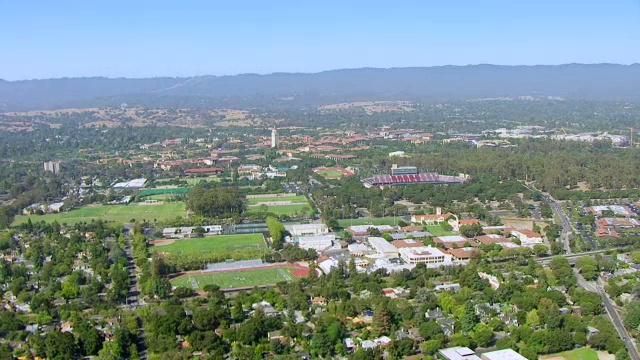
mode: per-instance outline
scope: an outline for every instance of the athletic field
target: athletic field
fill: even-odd
[[[190,191],[192,189],[190,188],[184,187],[186,188],[175,188],[153,189],[145,189],[138,191],[137,196],[139,198],[147,196],[156,195],[163,194],[161,195],[172,194],[184,194]]]
[[[273,213],[277,215],[286,215],[290,216],[296,214],[302,214],[305,207],[311,212],[311,206],[307,203],[302,204],[280,205],[271,206],[267,206],[266,211]],[[246,212],[251,213],[262,212],[261,206],[248,206]]]
[[[319,175],[325,178],[326,179],[339,179],[343,177],[343,173],[341,171],[335,170],[327,170],[321,171],[323,170],[315,172]]]
[[[292,196],[288,197],[276,197],[254,198],[248,198],[247,201],[249,205],[252,205],[260,203],[279,202],[285,202],[285,201],[293,203],[302,203],[307,204],[308,202],[305,196]]]
[[[339,220],[339,225],[345,228],[354,225],[389,225],[393,226],[399,224],[397,223],[403,219],[399,217],[384,217],[378,218],[364,217],[356,219],[349,219]]]
[[[153,242],[157,244],[149,249],[153,252],[161,252],[171,254],[179,254],[210,253],[232,251],[247,248],[253,249],[266,247],[262,234],[241,234],[237,235],[217,235],[200,238],[173,240],[162,240]],[[159,243],[169,243],[165,245],[159,245]]]
[[[292,271],[300,271],[287,267],[268,267],[264,268],[231,271],[193,274],[186,274],[178,277],[171,280],[172,285],[176,287],[180,286],[192,288],[195,290],[202,290],[206,285],[213,284],[217,285],[224,289],[259,286],[262,285],[271,285],[283,281],[293,281],[296,277]]]
[[[605,352],[597,352],[593,349],[584,347],[584,348],[577,349],[560,353],[541,356],[540,359],[545,360],[599,360],[601,355],[607,356]],[[613,355],[610,355],[613,359]]]
[[[184,202],[173,202],[171,203],[143,205],[135,203],[128,205],[108,205],[86,206],[66,212],[43,215],[16,216],[13,224],[16,225],[26,222],[29,217],[33,222],[40,221],[65,223],[69,225],[81,222],[91,222],[91,220],[96,220],[113,221],[123,223],[129,222],[133,219],[140,221],[146,220],[153,221],[154,219],[159,221],[186,215],[186,207]]]

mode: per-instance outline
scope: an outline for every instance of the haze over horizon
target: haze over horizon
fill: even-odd
[[[553,65],[575,63],[595,64],[600,63],[631,64],[640,60],[640,1],[624,0],[614,3],[568,0],[561,3],[549,0],[513,3],[505,0],[476,1],[460,0],[439,4],[405,1],[390,7],[384,2],[351,1],[347,4],[333,0],[315,4],[281,1],[274,3],[247,1],[219,4],[197,1],[181,4],[145,1],[131,3],[118,0],[102,4],[67,1],[30,3],[2,1],[0,5],[0,79],[9,80],[102,76],[112,78],[187,77],[202,75],[272,74],[277,72],[312,73],[334,69],[420,67],[479,64],[514,65]]]

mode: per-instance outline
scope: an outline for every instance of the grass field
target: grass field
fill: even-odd
[[[192,288],[199,290],[203,289],[206,285],[215,284],[223,288],[231,288],[244,287],[274,284],[283,281],[290,281],[296,278],[288,268],[280,267],[274,268],[263,268],[247,270],[243,270],[228,272],[218,272],[206,274],[199,274],[183,276],[171,280],[172,285],[176,287],[181,286]]]
[[[339,224],[343,227],[348,227],[354,225],[397,225],[399,221],[402,221],[401,217],[389,217],[377,218],[363,217],[356,219],[349,219],[339,220]]]
[[[88,222],[101,219],[107,221],[114,221],[124,223],[128,223],[132,218],[138,221],[145,220],[163,220],[177,217],[178,216],[185,216],[186,211],[184,202],[174,202],[157,205],[141,205],[137,204],[123,205],[110,205],[88,206],[83,207],[66,212],[45,215],[39,216],[35,215],[27,216],[22,215],[16,217],[13,224],[16,225],[26,222],[29,217],[34,221],[44,221],[49,222],[58,221],[59,223],[74,224],[80,222]]]
[[[539,358],[542,359],[556,359],[577,360],[598,360],[599,358],[598,354],[594,349],[584,347],[582,348],[555,354],[546,355]]]
[[[427,231],[428,231],[435,236],[443,236],[456,235],[456,233],[449,231],[444,230],[440,225],[428,225],[427,227]]]
[[[140,200],[142,200],[141,202],[148,200],[168,201],[173,199],[177,196],[179,196],[176,194],[159,194],[155,195],[145,196],[145,197]]]
[[[305,196],[293,196],[289,197],[277,197],[255,198],[251,198],[247,199],[248,204],[251,205],[261,203],[270,202],[289,201],[293,203],[303,203],[307,204],[309,202],[308,201]]]
[[[167,188],[163,189],[145,189],[138,191],[137,195],[139,198],[149,196],[161,194],[184,194],[191,190],[191,188]]]
[[[309,204],[305,203],[303,204],[282,205],[272,206],[268,206],[266,211],[273,213],[277,215],[287,215],[291,216],[297,212],[298,214],[302,214],[304,208],[312,209]],[[251,213],[262,212],[260,206],[252,206],[247,208],[247,213]]]
[[[317,171],[316,173],[321,176],[327,179],[337,179],[342,178],[343,175],[341,171],[333,170],[330,170],[326,171]]]
[[[210,253],[225,251],[231,251],[246,248],[262,248],[266,246],[264,242],[262,234],[244,234],[240,235],[220,235],[201,238],[176,240],[174,243],[168,245],[154,246],[150,248],[151,251],[177,254]]]
[[[216,176],[210,176],[208,177],[199,177],[189,178],[185,179],[189,186],[194,186],[198,184],[202,181],[209,182],[220,182],[222,179],[222,177]]]

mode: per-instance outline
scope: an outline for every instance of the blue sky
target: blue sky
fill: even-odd
[[[484,63],[516,65],[611,62],[624,64],[640,62],[640,0],[483,0],[361,1],[357,0],[283,1],[274,0],[254,1],[232,0],[190,1],[102,0],[64,1],[0,0],[0,78],[9,80],[38,78],[87,76],[132,77],[214,75],[228,75],[241,73],[312,72],[339,68],[462,65]]]

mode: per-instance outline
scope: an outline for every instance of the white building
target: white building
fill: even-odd
[[[389,153],[389,157],[403,157],[405,156],[405,152],[403,151],[397,151]]]
[[[511,349],[504,349],[500,350],[488,352],[481,355],[481,359],[486,360],[524,360],[528,359],[515,351]]]
[[[295,225],[285,225],[285,229],[293,236],[299,236],[320,235],[327,234],[329,231],[328,227],[324,224],[299,224]]]
[[[516,230],[512,230],[510,235],[517,237],[520,241],[522,246],[533,247],[534,245],[543,244],[542,235],[533,231],[529,230],[521,229]]]
[[[56,175],[59,173],[60,169],[60,162],[58,161],[46,161],[48,162],[44,162],[43,166],[45,172],[51,172],[55,174]]]
[[[423,263],[430,267],[435,267],[443,265],[445,266],[452,265],[452,256],[444,252],[437,248],[429,246],[425,246],[421,247],[408,247],[399,249],[400,256],[407,264],[414,264]]]
[[[397,258],[399,255],[398,249],[391,244],[383,238],[379,237],[368,237],[368,241],[373,248],[375,249],[378,254],[386,258]]]
[[[325,273],[323,274],[328,274],[332,269],[338,266],[338,260],[337,260],[333,258],[329,258],[329,259],[322,261],[318,263],[318,267]]]
[[[437,352],[447,360],[482,360],[477,356],[475,355],[474,351],[466,347],[453,347],[451,348],[441,349]]]
[[[127,181],[117,183],[113,185],[113,188],[139,188],[143,187],[147,180],[146,178],[138,178],[140,179],[135,179]]]
[[[196,227],[171,227],[169,228],[164,228],[162,232],[164,238],[175,238],[175,239],[195,237],[199,235],[193,232]],[[205,235],[218,235],[222,234],[223,230],[222,225],[208,225],[202,227],[205,231]]]
[[[300,248],[305,249],[313,249],[317,251],[321,251],[326,249],[332,246],[335,239],[335,235],[331,234],[324,235],[318,235],[304,236],[296,238],[295,240],[298,244]]]

